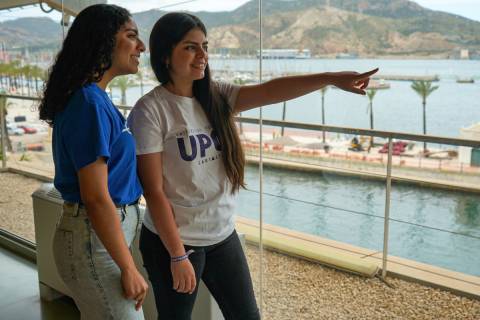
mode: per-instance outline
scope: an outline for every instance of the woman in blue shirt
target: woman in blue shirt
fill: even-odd
[[[101,4],[88,7],[78,14],[71,27],[49,75],[39,110],[41,119],[49,123],[53,129],[52,149],[55,166],[54,184],[64,199],[63,213],[54,236],[54,256],[58,271],[80,310],[82,319],[144,319],[141,307],[147,291],[147,284],[135,266],[129,247],[136,235],[141,220],[137,201],[143,191],[136,174],[135,143],[123,117],[112,103],[105,91],[109,82],[116,76],[137,73],[140,55],[146,48],[139,38],[137,26],[126,9],[117,6]]]

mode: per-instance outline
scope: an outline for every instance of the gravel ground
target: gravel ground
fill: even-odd
[[[377,279],[367,279],[339,271],[310,262],[264,250],[264,278],[263,311],[265,320],[340,319],[463,319],[480,320],[480,301],[463,298],[447,292],[393,278],[388,279],[393,289]],[[9,173],[0,173],[0,227],[34,241],[34,232],[31,194],[41,185],[40,181]],[[259,299],[259,249],[252,245],[247,245],[247,255],[257,296]]]
[[[35,179],[28,178],[21,175],[9,173],[0,173],[0,227],[8,231],[16,234],[33,242],[35,241],[35,234],[33,220],[33,208],[31,194],[43,183]]]

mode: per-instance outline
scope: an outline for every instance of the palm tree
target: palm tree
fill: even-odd
[[[419,81],[413,81],[411,87],[417,94],[421,96],[422,100],[423,112],[423,134],[426,135],[426,100],[429,95],[434,91],[440,87],[438,86],[432,86],[432,81],[427,81],[421,80]],[[427,146],[426,142],[424,142],[423,153],[425,154],[427,151]]]
[[[10,80],[11,84],[15,89],[15,90],[18,95],[19,75],[21,78],[21,73],[20,69],[21,69],[20,65],[20,61],[12,61],[10,64],[9,73],[13,80],[14,81]],[[21,87],[22,91],[23,94],[23,87]]]
[[[367,96],[369,100],[368,112],[370,113],[370,129],[374,130],[374,124],[373,105],[373,100],[377,92],[377,89],[366,89]],[[373,134],[370,139],[370,145],[369,150],[373,147],[374,143],[374,139]]]
[[[144,94],[144,89],[143,78],[143,74],[141,70],[139,69],[136,75],[138,79],[140,82],[140,86],[141,96],[145,95]]]
[[[328,86],[326,86],[320,89],[321,95],[321,100],[322,118],[322,125],[325,125],[325,111],[324,107],[325,97],[326,91],[328,90]],[[322,140],[324,144],[326,142],[325,131],[326,130],[322,130]]]
[[[39,80],[44,80],[46,79],[46,75],[45,71],[41,68],[37,66],[33,66],[31,70],[31,74],[34,79],[35,83],[35,89],[38,95],[39,91],[39,87],[38,84]]]
[[[109,87],[118,87],[121,92],[121,105],[126,106],[127,103],[126,98],[126,92],[128,88],[135,84],[135,83],[130,77],[126,76],[119,76],[121,77],[117,77],[110,83]],[[126,115],[126,110],[124,110],[124,114]]]
[[[5,88],[7,87],[7,78],[8,64],[2,63],[0,63],[0,86],[1,86]]]
[[[121,93],[121,102],[122,106],[127,104],[126,97],[126,92],[128,88],[135,84],[134,81],[127,76],[122,76],[115,78],[110,84],[111,87],[118,87]]]
[[[26,65],[20,68],[20,74],[23,79],[22,80],[22,84],[27,86],[27,95],[30,96],[31,94],[31,83],[30,79],[32,78],[32,70],[33,70],[31,65]]]

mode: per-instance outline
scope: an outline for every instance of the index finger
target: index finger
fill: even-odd
[[[372,70],[361,74],[356,77],[358,78],[365,78],[369,77],[377,72],[378,72],[379,68],[376,68]]]

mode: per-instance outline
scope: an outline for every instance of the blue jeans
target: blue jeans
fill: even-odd
[[[60,276],[71,293],[74,300],[81,313],[81,319],[90,320],[104,320],[108,319],[115,320],[144,320],[143,310],[135,311],[135,300],[128,300],[123,297],[123,290],[121,282],[121,271],[111,257],[92,228],[85,209],[72,204],[64,204],[62,217],[58,221],[53,243],[54,258]],[[140,211],[137,204],[117,209],[117,215],[121,222],[122,229],[128,245],[130,246],[138,232],[141,221]]]
[[[235,230],[226,240],[217,244],[203,247],[185,246],[185,250],[194,249],[195,251],[189,258],[194,268],[197,281],[197,286],[193,294],[175,292],[173,288],[173,282],[170,267],[170,256],[159,237],[144,226],[141,231],[140,242],[140,249],[143,259],[154,293],[159,320],[190,320],[198,288],[198,284],[201,278],[219,305],[225,320],[259,320],[260,316],[255,299],[251,278],[246,259],[237,234]]]

